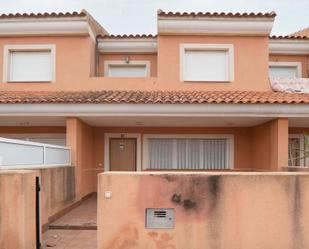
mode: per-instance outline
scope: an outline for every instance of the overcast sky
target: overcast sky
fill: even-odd
[[[273,34],[280,35],[284,35],[309,26],[309,0],[0,0],[0,11],[5,13],[14,12],[26,12],[77,11],[85,9],[91,13],[110,34],[137,33],[156,33],[156,13],[157,9],[161,9],[165,11],[182,11],[237,12],[263,12],[276,11],[277,15],[273,30]]]

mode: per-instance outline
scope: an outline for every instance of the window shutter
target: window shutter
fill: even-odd
[[[228,51],[205,51],[185,50],[184,67],[184,80],[187,81],[229,81],[229,66]]]
[[[12,81],[52,81],[52,66],[51,51],[10,51],[10,64],[9,71],[10,69],[9,80]]]
[[[147,69],[145,65],[109,65],[108,72],[108,77],[147,77]]]
[[[269,69],[269,76],[272,77],[285,77],[294,78],[298,76],[297,69],[297,67],[291,66],[270,66]]]

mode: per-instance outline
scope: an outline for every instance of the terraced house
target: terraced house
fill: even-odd
[[[306,135],[309,131],[309,35],[308,28],[287,36],[270,36],[276,13],[173,13],[159,10],[157,14],[157,35],[110,35],[88,12],[27,14],[4,14],[0,16],[0,163],[1,170],[16,169],[39,169],[43,187],[42,206],[44,210],[42,225],[48,224],[66,208],[97,190],[98,173],[113,171],[154,172],[179,171],[204,174],[209,171],[274,171],[307,169],[309,162],[306,150]]]

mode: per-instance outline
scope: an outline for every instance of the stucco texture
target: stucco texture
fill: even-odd
[[[270,85],[268,81],[268,37],[210,36],[170,36],[167,35],[158,37],[158,48],[156,54],[141,54],[143,53],[130,54],[131,60],[149,60],[151,63],[151,77],[143,78],[121,78],[93,77],[95,69],[94,41],[89,36],[71,37],[60,36],[40,37],[16,37],[2,38],[0,42],[0,78],[3,79],[3,57],[4,45],[23,44],[52,44],[56,45],[56,78],[55,82],[47,83],[5,83],[1,84],[1,90],[39,90],[43,91],[70,90],[175,90],[253,90],[266,91],[270,90]],[[224,44],[230,44],[234,46],[234,67],[235,81],[226,83],[210,82],[189,82],[185,83],[180,81],[180,60],[179,62],[180,46],[181,43]],[[102,76],[103,72],[104,60],[119,59],[123,60],[127,53],[119,53],[109,54],[103,53],[99,56],[97,68],[97,75]]]
[[[41,181],[41,225],[44,226],[48,225],[48,223],[54,220],[53,217],[67,207],[71,205],[75,202],[75,167],[65,166],[67,167],[55,167],[39,169]]]
[[[255,170],[276,171],[283,167],[288,165],[288,119],[280,118],[252,127],[94,127],[93,130],[94,135],[93,150],[93,163],[97,169],[103,169],[104,161],[104,134],[109,133],[136,133],[141,134],[142,140],[144,135],[151,134],[225,134],[233,135],[234,139],[234,170]],[[144,164],[142,166],[142,170],[147,170]]]
[[[309,215],[306,211],[309,207],[309,174],[303,173],[202,173],[196,174],[150,173],[131,174],[123,173],[104,173],[99,175],[98,202],[98,249],[143,249],[147,248],[186,249],[190,248],[199,249],[209,248],[218,249],[300,249],[309,248],[309,241],[308,237],[309,227],[308,221]],[[175,212],[174,229],[145,229],[145,208],[173,208]],[[104,191],[111,191],[113,196],[109,199],[104,199]]]
[[[96,191],[96,169],[93,163],[93,128],[80,120],[76,118],[68,118],[67,121],[66,132],[67,130],[66,136],[67,146],[71,147],[71,152],[72,164],[75,168],[75,181],[76,195],[76,199],[79,200],[83,197],[91,193]]]
[[[35,218],[35,193],[36,187],[35,182],[35,178],[39,175],[37,171],[27,171],[0,171],[0,249],[33,249],[36,247]]]

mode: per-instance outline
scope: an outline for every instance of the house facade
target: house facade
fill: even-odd
[[[276,13],[246,13],[242,14],[222,13],[177,13],[157,11],[158,35],[110,35],[86,10],[79,13],[8,14],[0,16],[0,137],[68,146],[71,150],[71,161],[75,169],[76,197],[81,198],[96,190],[97,174],[104,171],[193,171],[226,170],[243,171],[278,171],[287,166],[307,167],[309,161],[304,157],[305,143],[305,133],[309,132],[309,97],[308,93],[309,61],[309,37],[299,33],[289,36],[270,36]]]

